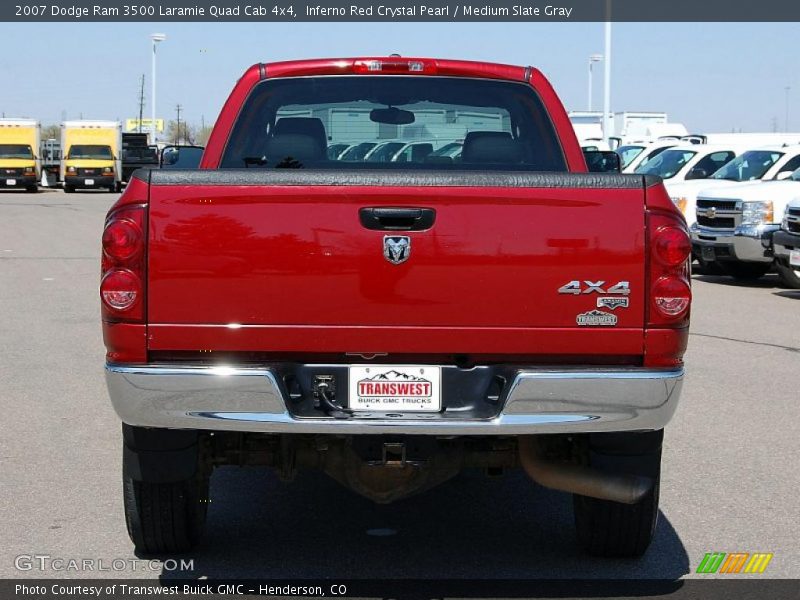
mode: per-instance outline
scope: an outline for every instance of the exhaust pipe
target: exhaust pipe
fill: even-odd
[[[548,488],[594,498],[628,504],[635,504],[651,491],[654,483],[652,479],[640,476],[624,474],[613,474],[584,466],[551,462],[545,458],[534,436],[519,436],[518,441],[520,463],[529,477],[537,483]]]

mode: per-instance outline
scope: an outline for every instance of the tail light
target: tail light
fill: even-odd
[[[691,300],[691,289],[689,281],[691,249],[691,243],[684,222],[674,213],[658,211],[648,211],[649,257],[649,277],[650,303],[648,314],[648,327],[684,327],[688,323]]]
[[[661,227],[655,234],[653,244],[653,249],[656,259],[668,267],[681,267],[687,260],[691,253],[691,242],[685,230],[685,229],[674,226]]]
[[[142,285],[141,281],[135,274],[128,270],[118,269],[114,269],[105,274],[101,282],[101,293],[102,299],[105,305],[112,310],[122,312],[127,311],[135,307],[140,300],[142,289]]]
[[[35,167],[25,167],[23,173],[24,176],[35,176]]]
[[[107,219],[102,238],[102,273],[100,289],[103,319],[112,322],[122,322],[139,323],[144,322],[145,310],[145,272],[146,210],[144,205],[126,205],[111,213]]]
[[[663,277],[657,281],[652,290],[653,296],[653,300],[657,310],[665,317],[678,317],[683,314],[688,310],[691,299],[691,291],[689,285],[681,279],[676,277]]]

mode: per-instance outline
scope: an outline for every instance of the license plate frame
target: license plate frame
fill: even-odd
[[[84,184],[87,186],[94,186],[95,184],[95,180],[91,178],[88,178],[84,180]]]
[[[15,186],[17,183],[16,179],[6,179],[6,185],[9,186]]]
[[[356,412],[383,413],[433,413],[442,411],[442,396],[441,367],[428,365],[348,365],[349,382],[347,400],[349,410]]]

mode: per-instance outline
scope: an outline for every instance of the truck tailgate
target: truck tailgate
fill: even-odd
[[[430,353],[447,344],[439,335],[448,331],[453,351],[467,351],[470,339],[492,331],[524,332],[528,346],[562,336],[583,335],[586,353],[615,354],[640,353],[643,338],[645,262],[644,183],[642,177],[511,173],[402,174],[375,171],[355,174],[254,170],[246,171],[153,172],[149,203],[148,324],[152,349],[192,349],[289,350],[283,339],[292,328],[321,342],[307,350],[325,347],[326,351],[401,350],[395,341],[418,330],[413,351],[426,351],[425,330],[430,332]],[[432,227],[421,231],[387,231],[366,228],[359,217],[360,209],[384,207],[427,208],[436,211]],[[385,237],[408,236],[411,250],[406,261],[396,265],[385,257]],[[627,297],[627,305],[612,310],[598,304],[599,297]],[[597,310],[613,315],[602,324],[578,316]],[[322,338],[334,331],[350,332],[338,342],[321,343]],[[627,281],[629,295],[602,292]],[[561,287],[578,280],[577,293],[559,293]],[[518,350],[519,344],[509,340],[508,352]],[[199,332],[193,340],[186,331]]]

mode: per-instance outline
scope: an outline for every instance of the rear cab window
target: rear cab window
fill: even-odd
[[[496,80],[432,76],[344,75],[265,80],[256,85],[243,106],[223,153],[220,168],[408,169],[506,170],[563,172],[568,170],[560,141],[545,109],[535,90],[526,84]]]

